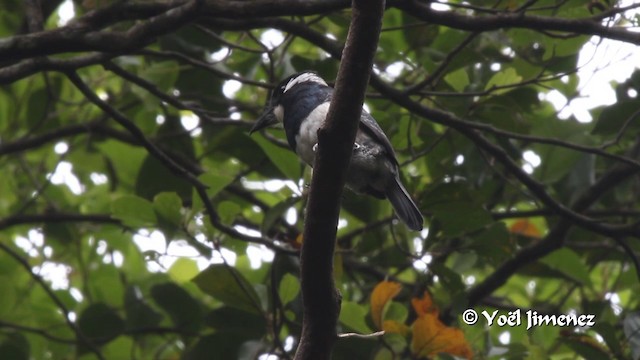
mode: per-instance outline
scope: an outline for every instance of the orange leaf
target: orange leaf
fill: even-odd
[[[438,318],[435,314],[428,313],[418,317],[413,325],[413,334],[411,346],[412,353],[419,357],[431,357],[441,353],[446,353],[470,359],[472,358],[472,351],[465,339],[463,332],[459,329],[445,326]]]
[[[373,321],[377,328],[380,329],[382,322],[382,317],[385,306],[389,301],[399,293],[401,289],[401,285],[399,283],[387,281],[382,281],[375,287],[371,295],[370,303],[371,309],[371,313]]]
[[[514,234],[519,235],[535,238],[541,238],[542,235],[541,232],[535,224],[526,219],[522,219],[514,222],[510,227],[510,232]]]
[[[409,332],[409,328],[406,324],[400,323],[394,320],[385,320],[383,323],[382,328],[385,332],[386,333],[396,333],[406,337]]]
[[[299,233],[295,240],[294,241],[293,245],[295,245],[293,246],[299,249],[302,247],[303,239],[303,233]]]
[[[413,307],[418,316],[428,314],[432,314],[437,315],[438,310],[433,302],[429,293],[426,290],[421,298],[412,298],[411,301]]]

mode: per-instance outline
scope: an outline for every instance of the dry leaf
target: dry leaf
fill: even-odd
[[[522,219],[516,221],[510,226],[509,231],[513,234],[525,236],[535,238],[541,238],[542,234],[538,227],[530,221],[526,219]]]
[[[394,320],[385,320],[383,323],[382,328],[385,332],[386,333],[395,333],[399,334],[403,336],[407,336],[410,330],[409,328],[406,324],[400,323]]]
[[[401,289],[401,285],[399,283],[387,281],[382,281],[375,287],[371,295],[370,303],[371,307],[371,313],[373,321],[377,328],[381,330],[382,324],[382,317],[385,306],[389,301],[399,293]]]
[[[413,326],[413,333],[411,347],[412,353],[419,357],[431,357],[441,353],[447,353],[453,355],[470,359],[472,358],[472,351],[466,340],[462,331],[456,328],[448,327],[441,322],[435,314],[431,313],[427,313],[418,317]]]
[[[411,302],[414,309],[418,316],[429,314],[433,314],[437,316],[438,310],[433,302],[429,293],[426,290],[421,298],[412,298]]]

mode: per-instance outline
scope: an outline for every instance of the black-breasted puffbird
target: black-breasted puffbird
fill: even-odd
[[[373,117],[363,109],[361,116],[345,185],[355,192],[368,194],[380,199],[389,199],[397,215],[410,229],[418,231],[423,229],[423,216],[400,181],[398,163],[391,143]],[[250,131],[252,133],[279,122],[283,124],[289,145],[306,164],[313,166],[317,144],[317,131],[322,125],[326,118],[333,93],[333,89],[316,73],[308,71],[292,75],[280,82],[272,93],[265,112],[256,122]]]

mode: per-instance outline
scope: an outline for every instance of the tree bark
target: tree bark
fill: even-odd
[[[384,9],[384,0],[352,0],[352,19],[336,83],[335,93],[325,123],[318,132],[318,144],[306,215],[303,244],[301,254],[301,286],[304,310],[303,327],[299,346],[295,358],[296,360],[329,359],[337,337],[336,329],[340,306],[340,296],[335,287],[333,275],[333,259],[342,190],[344,185],[367,86],[379,37]]]

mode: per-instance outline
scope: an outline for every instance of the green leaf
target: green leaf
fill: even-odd
[[[149,227],[157,225],[157,217],[152,203],[140,197],[132,195],[124,195],[114,201],[111,209],[113,217],[114,217],[120,220],[126,225],[133,227]]]
[[[80,315],[78,322],[79,329],[86,338],[95,344],[103,345],[114,339],[119,335],[123,333],[125,326],[124,322],[114,310],[102,303],[97,303],[91,305],[83,311]],[[84,343],[81,338],[77,338],[82,350]]]
[[[171,170],[161,161],[157,157],[147,154],[137,174],[135,185],[135,191],[137,195],[149,199],[153,199],[155,195],[161,192],[176,192],[181,198],[186,200],[190,199],[192,186],[187,180],[180,175],[175,173]],[[176,115],[168,115],[165,121],[158,130],[157,136],[167,138],[157,145],[165,152],[165,154],[178,164],[195,162],[195,151],[192,137],[185,132],[180,122],[180,117]]]
[[[8,360],[27,360],[31,358],[30,355],[31,350],[30,348],[30,344],[26,337],[22,334],[17,332],[8,332],[5,334],[3,334],[4,341],[0,342],[0,354],[2,354],[2,358]]]
[[[621,131],[625,123],[629,122],[629,129],[640,129],[640,122],[638,110],[640,107],[640,100],[630,100],[616,103],[603,109],[598,118],[592,131],[592,134],[609,136],[614,135]]]
[[[155,285],[151,289],[151,295],[155,302],[165,311],[170,315],[175,326],[181,329],[196,331],[200,328],[203,322],[202,318],[203,312],[200,303],[181,287],[173,283],[169,282]]]
[[[471,231],[477,230],[493,222],[492,215],[479,204],[467,203],[457,201],[445,203],[437,204],[430,207],[431,212],[441,223],[443,232],[448,235],[452,236]]]
[[[552,269],[560,272],[567,276],[567,277],[576,281],[583,285],[591,285],[591,281],[589,275],[589,271],[587,267],[583,262],[580,256],[573,251],[567,248],[562,248],[540,259],[540,262],[548,266]]]
[[[234,268],[221,264],[216,264],[209,267],[200,273],[192,280],[202,291],[228,305],[247,312],[260,313],[262,312],[260,299],[252,285]]]
[[[289,273],[286,273],[282,278],[279,285],[278,292],[282,304],[285,305],[287,304],[296,298],[300,291],[299,279]]]
[[[458,92],[463,92],[469,83],[469,77],[465,68],[461,68],[448,74],[443,78],[452,88]]]
[[[241,346],[245,340],[235,334],[227,333],[218,333],[201,337],[193,346],[186,350],[181,358],[183,360],[209,360],[214,358],[219,359],[238,359],[238,354]],[[211,356],[215,353],[215,357]]]
[[[278,219],[282,218],[286,211],[292,207],[296,203],[302,199],[299,197],[289,197],[283,201],[269,208],[265,213],[261,226],[261,232],[266,235],[269,231],[275,224]]]
[[[251,137],[253,141],[259,145],[270,160],[282,173],[285,177],[292,180],[298,180],[301,176],[301,169],[300,162],[295,154],[290,150],[282,148],[272,143],[266,139],[260,134],[257,134]]]
[[[505,224],[501,222],[492,223],[488,228],[473,236],[473,242],[469,248],[474,251],[479,255],[490,260],[495,264],[498,264],[507,259],[512,253],[512,246],[507,228]]]
[[[161,321],[163,317],[161,314],[156,311],[145,302],[139,289],[134,286],[128,286],[125,293],[124,306],[126,317],[126,324],[128,329],[147,328],[157,326]]]
[[[342,301],[340,313],[339,318],[340,323],[341,323],[349,328],[354,331],[363,334],[368,334],[372,332],[368,325],[367,325],[365,321],[367,314],[367,310],[365,306],[349,301]]]
[[[611,354],[606,351],[603,347],[599,347],[599,343],[594,339],[587,339],[593,342],[593,343],[580,339],[569,338],[565,338],[561,341],[583,358],[591,360],[608,360],[612,358]]]
[[[198,274],[199,270],[195,260],[187,258],[178,258],[171,266],[168,271],[169,276],[175,281],[179,283],[184,283],[191,280]]]
[[[215,197],[217,194],[234,180],[234,178],[230,176],[210,172],[201,175],[198,177],[201,182],[207,186],[207,195],[211,198]]]
[[[489,90],[495,87],[510,85],[518,84],[522,79],[522,77],[518,75],[514,68],[507,68],[493,75],[486,85],[484,90]],[[512,89],[506,88],[504,89],[498,89],[493,92],[494,95],[501,94],[509,91]]]
[[[171,61],[164,61],[160,62],[154,62],[147,66],[140,67],[142,70],[139,75],[145,79],[151,82],[163,92],[167,92],[171,90],[177,79],[180,72],[180,66],[177,62]]]
[[[153,207],[157,216],[159,221],[166,223],[174,227],[180,227],[182,220],[181,210],[182,208],[182,201],[176,193],[172,192],[162,192],[155,196],[153,200]]]
[[[217,210],[220,216],[220,218],[223,223],[232,224],[237,215],[241,213],[243,209],[239,204],[233,201],[222,201],[217,205]]]
[[[228,306],[224,306],[208,313],[205,317],[205,324],[219,332],[223,332],[232,333],[241,338],[253,339],[262,337],[265,333],[267,324],[263,316],[247,312]]]
[[[384,312],[383,321],[386,320],[393,320],[399,323],[403,323],[407,320],[409,312],[407,306],[394,301],[390,301]]]

